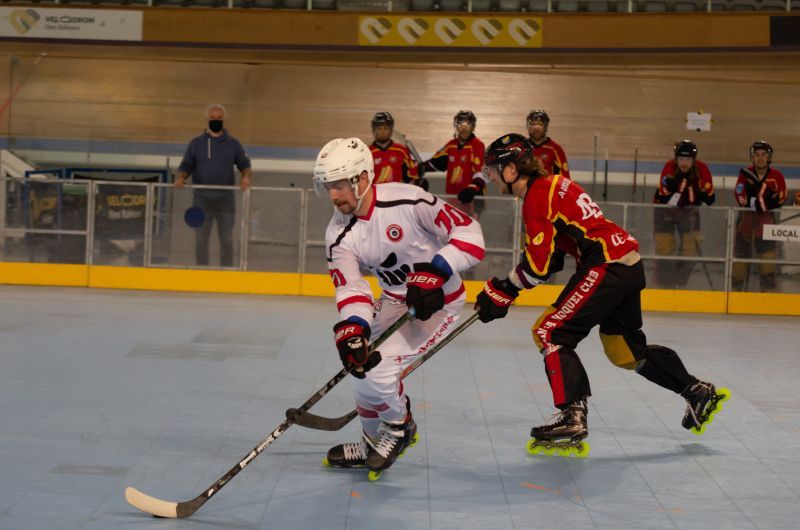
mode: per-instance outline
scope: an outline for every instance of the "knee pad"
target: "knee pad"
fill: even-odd
[[[654,237],[656,244],[656,254],[663,255],[669,255],[673,253],[677,245],[673,233],[655,232]]]
[[[625,339],[622,335],[609,335],[600,333],[600,339],[603,346],[605,354],[612,363],[617,366],[624,369],[633,370],[637,368],[638,363],[630,347]]]

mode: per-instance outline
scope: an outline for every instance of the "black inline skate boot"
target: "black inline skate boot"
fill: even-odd
[[[721,403],[730,397],[730,391],[726,388],[716,389],[714,385],[710,383],[701,381],[696,381],[681,392],[681,396],[685,398],[687,402],[687,407],[682,422],[683,427],[690,430],[695,434],[699,435],[705,432],[706,426],[712,422],[716,412],[722,409]]]
[[[589,443],[582,441],[588,436],[587,419],[587,402],[583,400],[568,405],[556,414],[550,423],[531,429],[531,439],[527,445],[528,452],[532,454],[543,453],[549,455],[585,457],[589,451]]]
[[[417,427],[410,412],[405,422],[383,422],[379,428],[380,439],[373,446],[366,460],[366,465],[370,471],[369,480],[374,481],[381,477],[382,472],[390,467],[395,461],[404,454],[407,448],[416,444],[418,440]]]
[[[327,456],[323,461],[323,465],[327,466],[344,468],[361,467],[365,465],[369,454],[372,449],[371,444],[366,434],[362,432],[362,439],[356,442],[352,442],[340,444],[333,447],[329,450]]]

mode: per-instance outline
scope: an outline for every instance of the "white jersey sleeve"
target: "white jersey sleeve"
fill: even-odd
[[[340,216],[334,216],[329,225],[326,234],[326,254],[330,275],[334,285],[337,307],[342,321],[355,316],[365,321],[368,325],[371,324],[373,300],[371,288],[361,273],[357,256],[351,247],[351,239],[347,237],[356,221],[355,217],[344,218]]]
[[[420,197],[425,200],[419,202],[414,209],[417,221],[424,229],[438,238],[445,245],[435,253],[447,262],[453,272],[461,272],[474,266],[482,260],[485,254],[485,244],[481,228],[477,220],[439,198],[435,197],[431,194],[420,189],[418,193]]]

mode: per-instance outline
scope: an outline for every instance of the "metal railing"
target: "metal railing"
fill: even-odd
[[[307,189],[254,187],[245,192],[233,187],[189,186],[179,190],[171,184],[114,181],[8,178],[0,181],[0,199],[4,205],[0,233],[0,261],[74,263],[97,265],[242,270],[308,273],[328,272],[324,257],[324,231],[333,209],[328,200]],[[675,288],[673,284],[659,285],[659,270],[688,269],[687,289],[731,291],[734,263],[780,266],[784,290],[800,292],[800,242],[771,243],[769,256],[757,248],[742,256],[735,250],[743,245],[737,228],[743,215],[759,215],[744,209],[721,207],[676,209],[663,205],[617,202],[599,203],[608,218],[615,221],[639,240],[643,259],[653,269],[651,287]],[[504,273],[520,260],[523,250],[522,202],[506,196],[481,198],[480,218],[487,245],[487,259],[478,268],[476,279]],[[184,211],[209,196],[233,196],[234,211],[219,215],[230,215],[233,255],[231,266],[196,265],[198,229],[186,223]],[[686,242],[685,233],[675,232],[666,237],[656,218],[659,211],[696,216],[695,235]],[[786,223],[800,231],[800,208],[790,207],[770,212],[775,224]],[[221,251],[218,234],[210,234],[210,253],[214,259]],[[658,245],[657,234],[661,241],[675,239],[668,253]],[[220,217],[211,210],[207,215],[219,225]],[[555,281],[564,280],[563,272]]]

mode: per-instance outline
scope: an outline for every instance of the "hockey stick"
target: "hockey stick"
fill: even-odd
[[[407,147],[410,152],[412,156],[420,167],[423,165],[424,161],[420,155],[412,141],[408,140],[405,135],[399,132],[400,131],[393,130],[392,137]]]
[[[320,416],[307,412],[301,412],[297,409],[289,409],[287,412],[287,417],[296,417],[295,421],[297,425],[317,430],[332,431],[336,431],[341,429],[357,416],[357,411],[353,410],[346,415],[336,418],[331,418]],[[456,328],[438,344],[422,356],[416,360],[403,371],[400,377],[401,380],[408,376],[416,369],[462,332],[478,318],[478,313],[476,312]]]
[[[202,493],[193,499],[183,502],[175,502],[162,500],[145,494],[133,487],[127,487],[125,491],[125,497],[128,503],[142,511],[158,517],[171,518],[185,518],[191,515],[213,496],[292,425],[294,421],[288,418],[275,429],[224,475]],[[301,413],[309,409],[350,373],[351,369],[342,368],[338,373],[313,395],[298,409]],[[376,347],[387,339],[404,324],[413,318],[409,311],[401,317],[378,338],[373,343]]]

